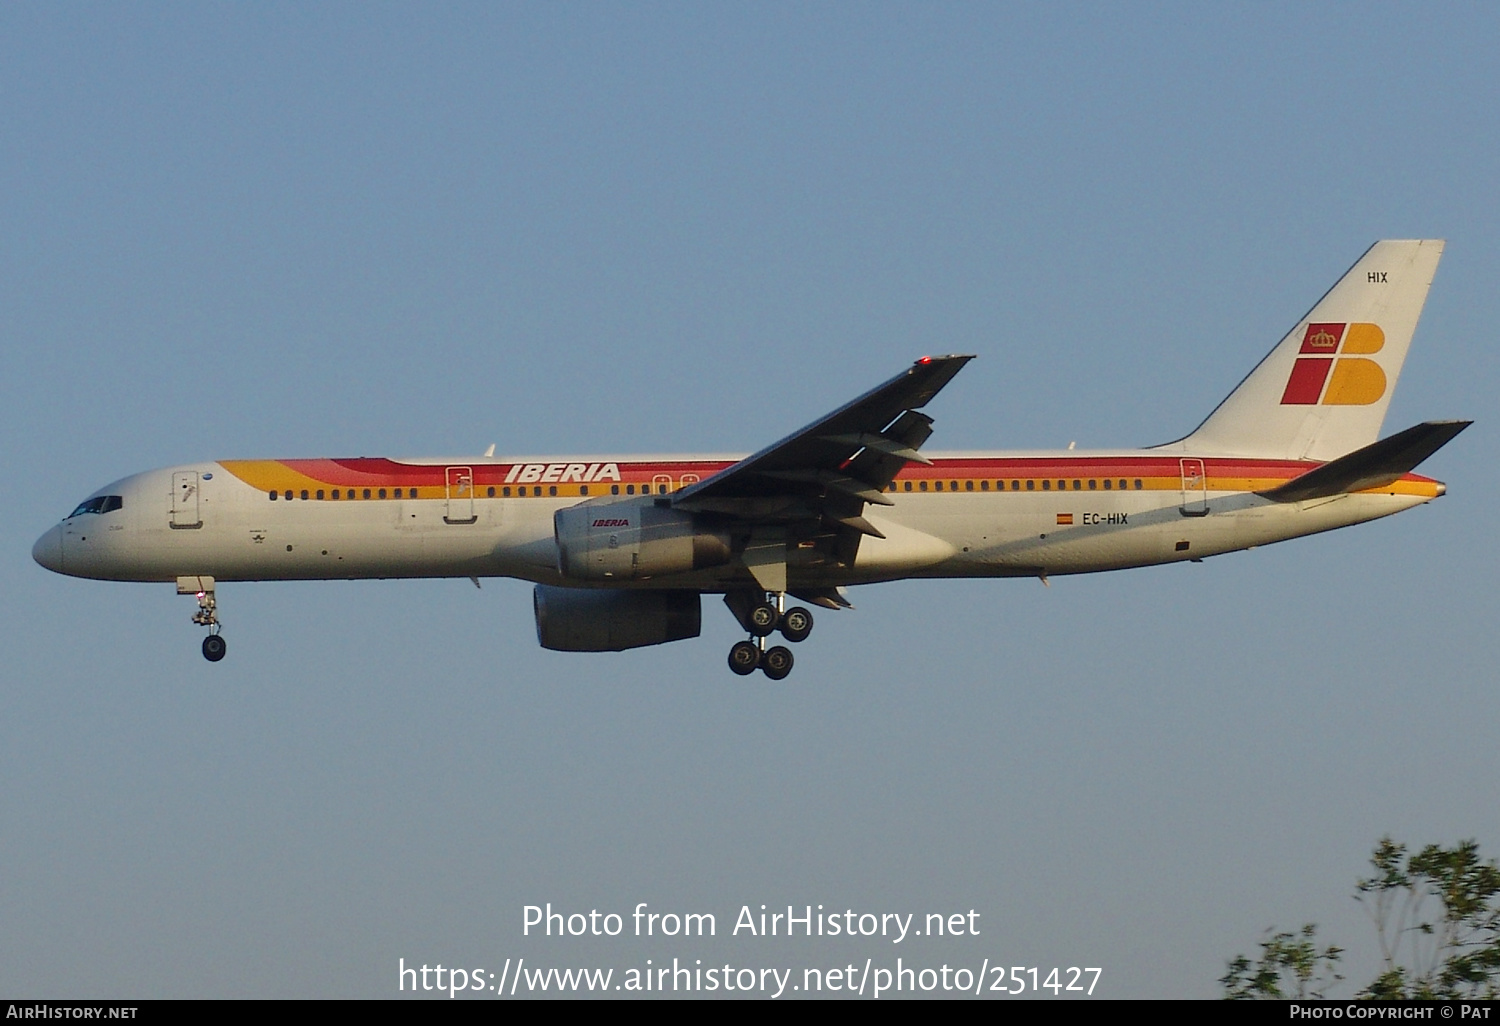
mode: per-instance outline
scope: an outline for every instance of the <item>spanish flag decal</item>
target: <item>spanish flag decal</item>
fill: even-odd
[[[1056,525],[1070,526],[1074,524],[1074,513],[1056,513]]]

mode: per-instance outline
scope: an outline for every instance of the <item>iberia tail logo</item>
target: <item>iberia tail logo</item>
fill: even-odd
[[[1307,328],[1281,401],[1283,405],[1368,405],[1377,401],[1385,394],[1387,383],[1383,370],[1375,361],[1363,357],[1379,352],[1386,341],[1382,329],[1373,323],[1310,323]]]

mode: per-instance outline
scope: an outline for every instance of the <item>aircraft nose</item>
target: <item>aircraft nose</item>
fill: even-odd
[[[62,547],[62,525],[57,525],[41,536],[33,546],[32,554],[35,561],[44,568],[59,573],[63,572]]]

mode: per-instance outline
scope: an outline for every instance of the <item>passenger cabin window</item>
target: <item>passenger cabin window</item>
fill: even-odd
[[[904,490],[907,492],[911,492],[913,488],[912,482],[907,480],[904,484]]]
[[[1137,490],[1141,490],[1143,487],[1143,483],[1141,479],[1134,479],[1134,488]],[[1122,487],[1124,486],[1124,482],[1122,481]]]
[[[1020,490],[1020,484],[1019,480],[1011,480],[1011,490],[1016,491]]]
[[[1105,479],[1103,482],[1103,486],[1105,490],[1111,490],[1112,485],[1112,481],[1109,479]]]
[[[626,486],[626,491],[627,495],[635,495],[635,488],[634,484],[630,484]]]
[[[321,501],[325,499],[325,494],[324,490],[316,490],[316,499]]]
[[[950,481],[950,491],[958,491],[958,485],[957,481]]]
[[[928,490],[928,482],[924,480],[919,482],[919,490],[924,492]]]
[[[86,514],[102,514],[121,509],[123,505],[123,500],[121,496],[96,496],[82,502],[69,516],[70,518]]]
[[[1081,480],[1075,478],[1072,482],[1072,486],[1073,490],[1081,490]]]
[[[557,486],[549,486],[548,490],[549,496],[557,496]],[[663,492],[665,492],[665,488],[663,487]]]
[[[339,500],[341,496],[341,491],[338,489],[334,489],[331,494],[331,498],[334,500]]]
[[[276,501],[278,498],[278,493],[275,491],[270,491],[269,494],[269,499],[272,501]]]
[[[980,483],[981,491],[989,491],[989,480],[982,480]]]
[[[384,499],[387,497],[387,493],[386,489],[382,488],[378,490],[378,496],[380,499]]]
[[[305,501],[309,499],[309,490],[303,489],[300,493],[300,498]]]
[[[1096,490],[1098,486],[1097,479],[1089,479],[1088,486],[1090,490]]]
[[[616,484],[611,486],[611,494],[616,495],[620,494],[620,486]]]
[[[1034,490],[1034,486],[1035,484],[1034,480],[1028,479],[1026,482],[1026,490]]]
[[[367,500],[371,498],[371,489],[363,489],[362,494],[363,499]]]
[[[943,491],[943,481],[937,481],[933,484],[936,491]]]
[[[289,501],[293,498],[293,490],[286,490],[284,493],[284,498]]]
[[[1051,480],[1043,480],[1042,485],[1044,490],[1051,490]]]
[[[503,497],[510,497],[511,493],[511,490],[509,486],[505,486],[502,490]]]

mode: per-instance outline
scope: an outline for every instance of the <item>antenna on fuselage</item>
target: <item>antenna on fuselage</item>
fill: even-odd
[[[486,459],[494,456],[496,447],[496,443],[492,443],[483,454]]]

